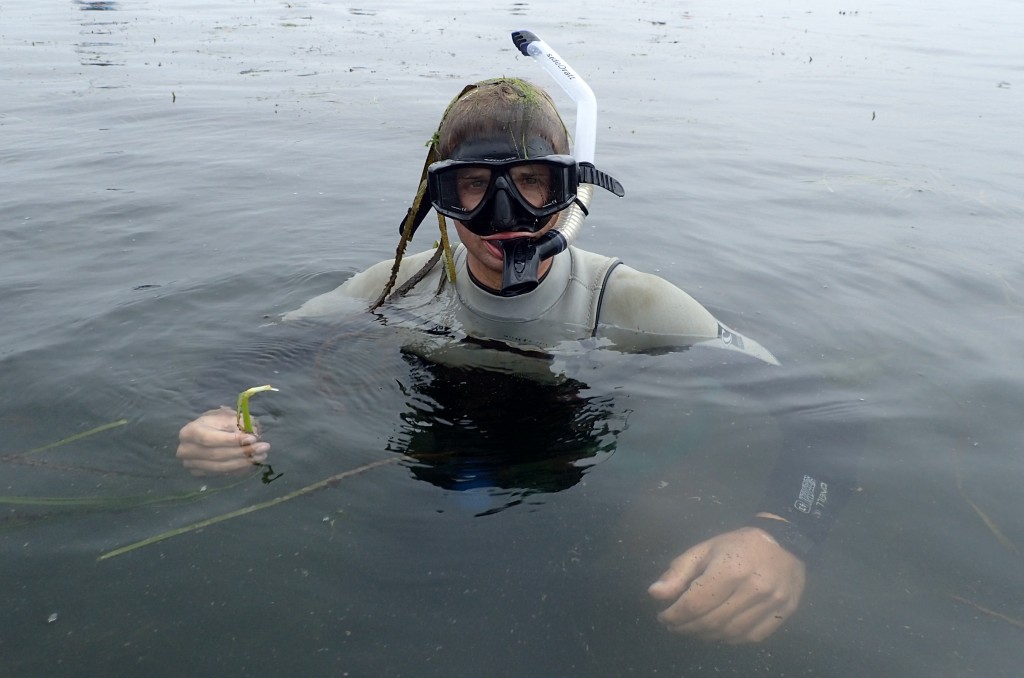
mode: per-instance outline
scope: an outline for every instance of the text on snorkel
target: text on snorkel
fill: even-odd
[[[549,53],[545,55],[555,66],[561,70],[566,77],[570,80],[575,80],[576,76],[570,70],[570,69],[554,56]]]

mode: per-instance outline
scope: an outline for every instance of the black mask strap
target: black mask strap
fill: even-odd
[[[592,163],[586,162],[580,162],[578,169],[579,182],[590,184],[603,188],[613,193],[619,197],[624,197],[624,188],[619,181],[607,174],[597,169]]]

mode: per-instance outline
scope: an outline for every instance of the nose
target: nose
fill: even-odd
[[[497,232],[513,230],[516,226],[518,221],[512,201],[512,199],[505,188],[498,188],[493,198],[493,210],[491,220],[492,228]]]

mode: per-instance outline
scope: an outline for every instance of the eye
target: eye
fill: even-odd
[[[490,173],[485,170],[466,170],[459,173],[457,181],[459,189],[467,191],[481,191],[486,189],[490,180]]]
[[[540,187],[547,186],[550,178],[550,170],[544,166],[538,165],[525,165],[513,169],[511,173],[513,180],[519,188],[532,187]]]

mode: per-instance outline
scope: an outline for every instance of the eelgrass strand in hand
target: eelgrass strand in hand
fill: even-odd
[[[254,394],[267,391],[279,391],[277,389],[268,384],[250,388],[240,393],[237,400],[236,413],[236,422],[239,429],[244,432],[250,434],[254,433],[252,421],[249,409],[249,398]]]

